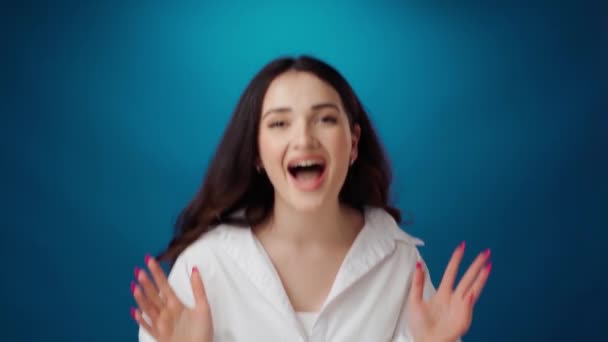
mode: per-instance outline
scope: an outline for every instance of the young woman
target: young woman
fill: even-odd
[[[145,262],[149,272],[136,268],[132,291],[138,306],[131,314],[140,326],[139,341],[382,341],[451,342],[459,340],[470,327],[474,305],[490,273],[489,249],[479,254],[457,285],[455,279],[465,248],[464,242],[455,249],[438,289],[434,288],[417,248],[420,242],[399,228],[400,212],[389,204],[390,169],[379,140],[359,100],[347,82],[335,69],[319,60],[306,56],[295,59],[283,58],[272,61],[255,76],[242,95],[198,193],[178,218],[174,237],[165,251],[155,259],[147,256]],[[170,262],[171,270],[167,279],[156,259]]]

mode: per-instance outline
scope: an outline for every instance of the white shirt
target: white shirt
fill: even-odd
[[[374,208],[366,208],[364,213],[365,223],[347,254],[337,274],[329,294],[319,312],[299,315],[293,309],[275,269],[261,244],[248,228],[221,225],[205,234],[181,253],[169,274],[168,279],[176,294],[186,306],[194,306],[194,300],[189,277],[193,266],[197,266],[203,279],[212,315],[215,342],[242,341],[286,341],[333,342],[372,341],[411,342],[411,338],[407,330],[405,306],[417,260],[422,260],[416,246],[424,243],[403,231],[385,210]],[[429,297],[436,291],[426,271],[424,298]],[[155,340],[141,327],[138,341],[147,342]]]
[[[314,324],[319,314],[315,312],[296,312],[298,318],[308,336],[312,334],[312,330],[314,326]]]

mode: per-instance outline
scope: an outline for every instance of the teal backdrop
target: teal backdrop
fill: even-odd
[[[465,341],[597,341],[606,339],[607,275],[606,239],[608,224],[607,14],[605,2],[470,2],[309,1],[293,3],[273,1],[105,1],[93,2],[60,0],[3,4],[0,82],[2,207],[1,252],[3,264],[0,286],[3,341],[135,341],[137,329],[129,314],[133,268],[142,265],[145,253],[157,253],[169,241],[176,216],[200,185],[206,167],[239,96],[253,75],[268,61],[282,55],[312,54],[334,65],[349,80],[367,108],[391,158],[395,176],[393,191],[395,203],[413,223],[403,229],[427,242],[421,250],[437,286],[453,248],[464,239],[467,243],[466,265],[486,246],[493,249],[494,270],[475,311],[473,325]]]

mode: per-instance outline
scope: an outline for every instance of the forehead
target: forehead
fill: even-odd
[[[329,84],[310,72],[296,71],[291,70],[279,75],[271,83],[265,94],[262,107],[263,111],[269,108],[276,107],[290,107],[294,108],[309,107],[318,103],[332,102],[342,108],[340,97],[336,90]]]

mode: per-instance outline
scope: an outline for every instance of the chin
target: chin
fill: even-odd
[[[320,194],[310,195],[294,194],[285,202],[288,206],[299,212],[312,213],[318,212],[322,210],[327,207],[331,200],[331,199],[326,196]]]
[[[323,208],[326,207],[322,204],[324,203],[305,201],[299,201],[290,205],[298,212],[310,213],[314,213],[319,211]]]

